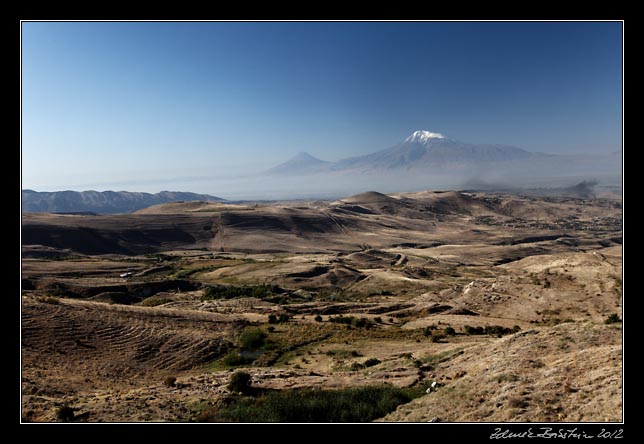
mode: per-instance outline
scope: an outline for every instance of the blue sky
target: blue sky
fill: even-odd
[[[328,161],[368,153],[392,146],[417,129],[431,130],[460,141],[509,144],[533,151],[557,153],[603,153],[621,149],[622,23],[456,23],[452,22],[406,23],[135,23],[31,22],[22,24],[23,187],[43,190],[110,188],[115,184],[200,176],[220,177],[267,169],[303,150]]]

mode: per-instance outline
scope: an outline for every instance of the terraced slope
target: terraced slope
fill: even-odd
[[[41,371],[59,375],[61,384],[67,384],[72,380],[83,380],[87,378],[105,381],[127,378],[155,378],[160,373],[177,370],[186,370],[213,360],[225,352],[234,328],[229,316],[206,313],[185,313],[175,310],[155,309],[70,300],[60,301],[55,304],[40,303],[26,298],[23,302],[22,326],[23,368],[28,379],[31,372]]]

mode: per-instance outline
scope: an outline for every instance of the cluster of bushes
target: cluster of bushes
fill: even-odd
[[[350,367],[351,370],[355,371],[363,369],[377,365],[381,363],[381,361],[376,358],[368,358],[364,363],[354,362]]]
[[[268,323],[271,324],[275,324],[288,322],[290,318],[290,316],[286,314],[281,314],[278,316],[274,314],[270,314],[268,317]]]
[[[431,325],[433,326],[428,326],[423,329],[423,335],[430,338],[432,342],[440,342],[447,338],[448,336],[452,336],[456,335],[456,331],[453,327],[449,326],[444,329],[439,331],[435,325]]]
[[[381,417],[394,410],[400,405],[410,401],[423,392],[415,393],[410,390],[387,386],[372,386],[337,390],[324,390],[308,389],[271,391],[257,398],[241,397],[216,411],[206,412],[199,416],[200,421],[258,422],[369,422]],[[235,392],[248,392],[250,376],[233,374],[229,386]]]
[[[330,350],[326,352],[326,356],[331,356],[339,358],[343,358],[358,357],[362,356],[358,351],[354,350],[348,351],[350,350]]]
[[[329,318],[329,322],[331,322],[350,325],[354,327],[363,328],[369,328],[373,326],[373,322],[366,318],[358,318],[351,316],[338,316]]]
[[[469,335],[494,335],[500,337],[507,334],[515,333],[520,331],[520,327],[516,324],[513,328],[509,328],[497,325],[481,327],[482,326],[474,327],[465,324],[464,329],[465,333]]]
[[[205,289],[201,299],[206,300],[229,299],[246,297],[265,298],[275,294],[279,294],[285,291],[278,286],[270,285],[246,286],[223,285],[221,286],[210,286]]]
[[[275,347],[275,344],[267,339],[267,334],[263,331],[257,328],[245,328],[238,337],[238,349],[231,351],[223,357],[221,362],[227,366],[232,367],[251,364],[262,352],[263,350],[267,350]]]

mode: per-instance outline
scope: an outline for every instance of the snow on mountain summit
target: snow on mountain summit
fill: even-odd
[[[410,136],[405,139],[405,142],[426,142],[430,139],[443,139],[446,137],[441,134],[423,130],[418,130],[420,131],[416,131]]]

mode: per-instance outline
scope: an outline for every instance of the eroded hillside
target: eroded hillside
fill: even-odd
[[[621,314],[622,301],[621,202],[607,199],[537,198],[487,193],[427,192],[387,195],[369,192],[330,202],[288,202],[237,205],[212,202],[168,203],[123,216],[23,214],[22,280],[23,419],[31,421],[124,421],[259,420],[249,405],[273,402],[284,395],[294,411],[308,408],[306,388],[336,391],[334,396],[388,396],[382,411],[365,413],[362,420],[427,421],[615,421],[621,418]],[[242,394],[227,387],[234,369],[250,373],[252,390]],[[390,391],[349,392],[350,387],[390,386]],[[60,415],[65,407],[73,409],[73,415]]]

